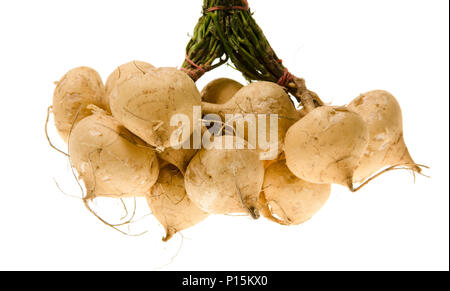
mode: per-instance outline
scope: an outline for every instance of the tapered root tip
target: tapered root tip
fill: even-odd
[[[173,234],[169,233],[161,240],[164,242],[168,242],[172,237],[173,239]]]
[[[423,170],[419,165],[415,165],[411,167],[411,171],[412,170],[417,173],[420,174],[422,174]]]
[[[260,218],[260,214],[258,210],[259,209],[257,209],[254,207],[250,207],[249,209],[250,217],[251,215],[252,219],[257,220]]]
[[[354,187],[353,178],[351,178],[347,180],[347,185],[346,185],[348,188],[352,193],[356,193],[358,189],[357,189]]]

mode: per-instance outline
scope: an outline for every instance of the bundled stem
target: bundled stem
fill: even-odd
[[[228,58],[225,53],[220,37],[216,28],[216,24],[209,13],[204,13],[202,17],[199,20],[194,30],[194,33],[186,48],[186,58],[181,68],[188,73],[195,82],[205,73],[227,62]],[[214,64],[215,60],[219,60],[218,63]],[[205,0],[205,5],[207,5],[207,1]],[[204,6],[206,10],[208,6]]]
[[[187,58],[182,67],[196,81],[205,73],[224,63],[229,59],[248,81],[265,81],[274,82],[286,87],[289,92],[300,101],[307,111],[324,104],[317,95],[306,88],[305,81],[290,74],[269,43],[262,30],[256,22],[246,0],[204,0],[203,15],[196,26],[194,34],[187,47]],[[216,59],[220,59],[216,65],[212,65]]]

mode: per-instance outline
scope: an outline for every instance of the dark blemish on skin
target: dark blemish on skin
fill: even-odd
[[[360,96],[359,98],[355,103],[356,106],[361,106],[364,102],[364,96]]]
[[[147,90],[143,90],[142,93],[144,95],[150,95],[154,93],[155,91],[156,90],[152,90],[146,89]]]

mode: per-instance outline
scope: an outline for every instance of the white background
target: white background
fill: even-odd
[[[151,232],[141,237],[126,237],[104,226],[84,209],[81,201],[65,195],[55,186],[54,178],[69,195],[80,195],[64,157],[49,148],[43,132],[47,106],[51,103],[55,81],[71,68],[84,65],[96,68],[104,79],[119,65],[135,59],[147,61],[157,66],[179,66],[183,59],[185,46],[200,14],[201,0],[143,1],[25,0],[0,2],[0,78],[1,82],[0,205],[0,269],[35,269],[204,270],[349,270],[448,270],[449,264],[449,156],[449,76],[448,1],[384,0],[340,0],[267,0],[249,1],[256,18],[279,55],[292,72],[306,79],[310,88],[318,93],[326,101],[341,105],[348,103],[361,93],[374,89],[386,89],[398,97],[404,112],[405,135],[410,151],[417,162],[431,166],[430,178],[418,177],[416,183],[409,172],[394,172],[380,178],[358,194],[352,194],[340,187],[334,187],[331,199],[320,213],[302,226],[285,228],[262,220],[256,222],[244,217],[212,217],[166,244],[160,242],[163,232],[155,221],[147,217],[143,222]],[[225,76],[244,81],[240,74],[225,66],[198,81],[199,89],[212,79]],[[52,129],[51,134],[57,145],[64,146]]]

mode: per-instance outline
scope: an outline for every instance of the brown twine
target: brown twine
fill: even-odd
[[[228,10],[242,10],[246,11],[249,10],[249,5],[247,0],[242,0],[244,6],[218,6],[212,7],[206,10],[206,13],[210,13],[215,11]]]
[[[288,87],[288,84],[294,81],[294,75],[291,74],[287,68],[286,67],[282,76],[277,82],[277,84],[283,87]]]
[[[199,79],[200,77],[206,73],[206,69],[192,61],[186,53],[185,59],[189,64],[195,68],[195,70],[191,70],[183,68],[184,67],[180,68],[180,70],[185,72],[190,75],[191,78],[195,81]]]

